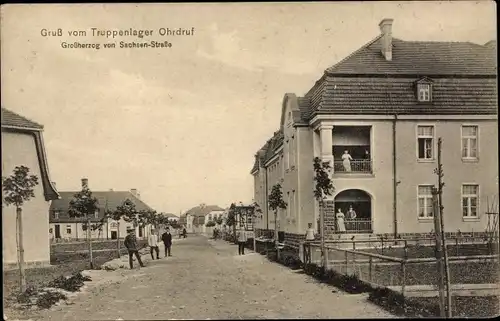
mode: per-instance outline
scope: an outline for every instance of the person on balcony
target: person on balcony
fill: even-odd
[[[349,209],[347,213],[347,218],[348,220],[352,220],[356,219],[357,216],[355,211],[353,210],[352,205],[349,208]]]
[[[337,226],[338,232],[343,233],[347,232],[346,231],[345,222],[345,216],[341,209],[339,207],[338,210],[336,214]]]
[[[347,150],[345,150],[343,155],[342,156],[344,171],[347,172],[351,172],[351,165],[350,161],[353,160],[353,159],[349,153],[349,151]]]

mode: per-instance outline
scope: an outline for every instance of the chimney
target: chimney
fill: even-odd
[[[386,18],[381,21],[379,25],[382,34],[381,43],[382,44],[381,49],[382,54],[388,62],[392,60],[392,25],[394,20],[392,19],[388,19]]]
[[[86,178],[82,178],[81,180],[82,188],[88,188],[88,179]]]

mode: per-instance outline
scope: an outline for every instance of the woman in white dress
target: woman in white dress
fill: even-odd
[[[351,156],[348,151],[349,150],[345,150],[343,155],[342,156],[343,163],[344,169],[346,172],[350,172],[351,170],[351,166],[350,161],[353,160]]]
[[[345,232],[346,232],[345,223],[345,216],[343,212],[342,212],[340,208],[338,208],[338,212],[336,213],[337,225],[338,231],[342,233]]]

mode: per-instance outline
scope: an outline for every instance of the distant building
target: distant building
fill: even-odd
[[[166,217],[169,223],[178,223],[180,218],[176,215],[171,213],[159,213],[159,215]]]
[[[24,260],[28,266],[41,266],[50,264],[49,219],[48,214],[51,201],[57,199],[59,195],[50,179],[47,158],[43,140],[43,126],[38,124],[4,108],[1,108],[2,170],[2,176],[6,177],[11,175],[15,167],[23,165],[30,169],[30,173],[36,175],[39,179],[39,184],[34,189],[35,197],[24,204],[23,209],[23,230]],[[6,270],[17,266],[18,256],[17,252],[16,219],[16,208],[12,206],[7,207],[2,204],[3,256],[3,265]]]
[[[313,160],[316,156],[332,168],[331,175],[335,189],[332,196],[326,199],[325,231],[327,239],[338,235],[334,222],[335,212],[341,210],[345,216],[346,238],[353,235],[388,234],[395,236],[412,237],[429,234],[434,229],[430,187],[438,185],[434,170],[437,166],[437,141],[440,136],[443,141],[442,161],[445,175],[443,198],[445,229],[446,234],[484,232],[487,224],[487,201],[498,194],[498,145],[496,41],[483,45],[466,42],[432,42],[400,40],[392,37],[392,19],[384,19],[380,24],[380,35],[325,71],[313,87],[301,98],[289,92],[283,96],[280,127],[256,154],[254,166],[250,173],[254,176],[254,198],[263,210],[262,218],[257,224],[260,233],[272,234],[276,222],[288,242],[296,243],[305,233],[309,222],[319,230],[319,203],[313,198],[314,182]],[[279,210],[277,223],[268,205],[268,197],[273,185],[281,183],[284,201],[288,204],[287,210]],[[357,215],[352,219],[348,213],[350,206]]]
[[[61,198],[53,202],[50,207],[50,238],[55,241],[86,239],[86,231],[83,230],[84,220],[76,218],[71,218],[68,213],[70,202],[78,191],[65,192],[60,192]],[[151,210],[153,209],[140,199],[140,195],[135,188],[128,191],[116,191],[112,190],[106,191],[92,191],[92,196],[97,198],[99,209],[91,218],[91,224],[99,223],[103,218],[107,210],[113,211],[128,199],[134,203],[138,211],[143,210]],[[133,228],[133,222],[127,222],[122,219],[119,223],[111,219],[107,219],[100,229],[91,232],[92,239],[115,239],[119,236],[121,238],[126,237],[128,228]],[[136,226],[136,235],[140,238],[145,238],[150,234],[151,226],[140,227]],[[88,185],[88,180],[84,178],[81,185]]]
[[[224,209],[216,205],[211,205],[200,204],[200,205],[192,208],[181,215],[180,221],[179,221],[181,225],[185,225],[188,233],[206,233],[206,229],[205,225],[208,221],[209,218],[213,218],[224,213]]]

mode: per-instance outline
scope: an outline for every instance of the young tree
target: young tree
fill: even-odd
[[[91,215],[95,215],[98,210],[98,200],[92,196],[92,193],[88,187],[89,186],[83,186],[81,191],[75,194],[72,200],[70,201],[68,213],[70,217],[79,218],[84,220],[83,226],[87,232],[86,236],[89,248],[89,252],[90,268],[93,269],[94,267],[93,262],[93,258],[91,232]]]
[[[223,224],[223,218],[220,216],[215,219],[215,223],[220,226],[221,225]]]
[[[324,234],[325,230],[324,226],[325,200],[327,196],[331,196],[334,189],[331,179],[329,174],[330,166],[328,162],[322,162],[320,158],[316,157],[313,161],[313,166],[315,174],[314,181],[316,182],[314,191],[313,191],[315,199],[320,203],[320,224],[321,246],[322,264],[326,267],[325,245]],[[337,222],[335,212],[334,214],[334,226],[335,232],[337,229]]]
[[[131,222],[131,219],[135,219],[137,212],[135,205],[130,199],[126,199],[121,205],[117,206],[115,210],[111,211],[108,211],[107,216],[117,222],[117,251],[118,259],[121,255],[120,250],[120,225],[121,219],[127,222]]]
[[[272,188],[271,192],[269,196],[269,208],[274,211],[275,231],[274,235],[275,245],[278,252],[278,256],[279,258],[278,239],[278,233],[279,229],[278,222],[278,213],[279,209],[286,209],[287,207],[287,203],[283,200],[283,196],[281,188],[282,188],[280,184],[276,183]]]
[[[236,242],[236,204],[234,203],[233,202],[230,206],[228,213],[228,215],[225,222],[225,225],[231,228],[232,226],[233,236],[233,240],[235,244]]]
[[[35,197],[34,192],[34,188],[38,183],[38,177],[35,175],[30,175],[28,167],[20,165],[22,166],[16,166],[11,176],[6,178],[2,177],[2,185],[4,193],[3,202],[6,206],[14,205],[16,209],[17,241],[18,259],[20,282],[20,289],[23,294],[26,289],[26,281],[24,265],[23,227],[22,222],[22,208],[25,203],[26,202]]]

